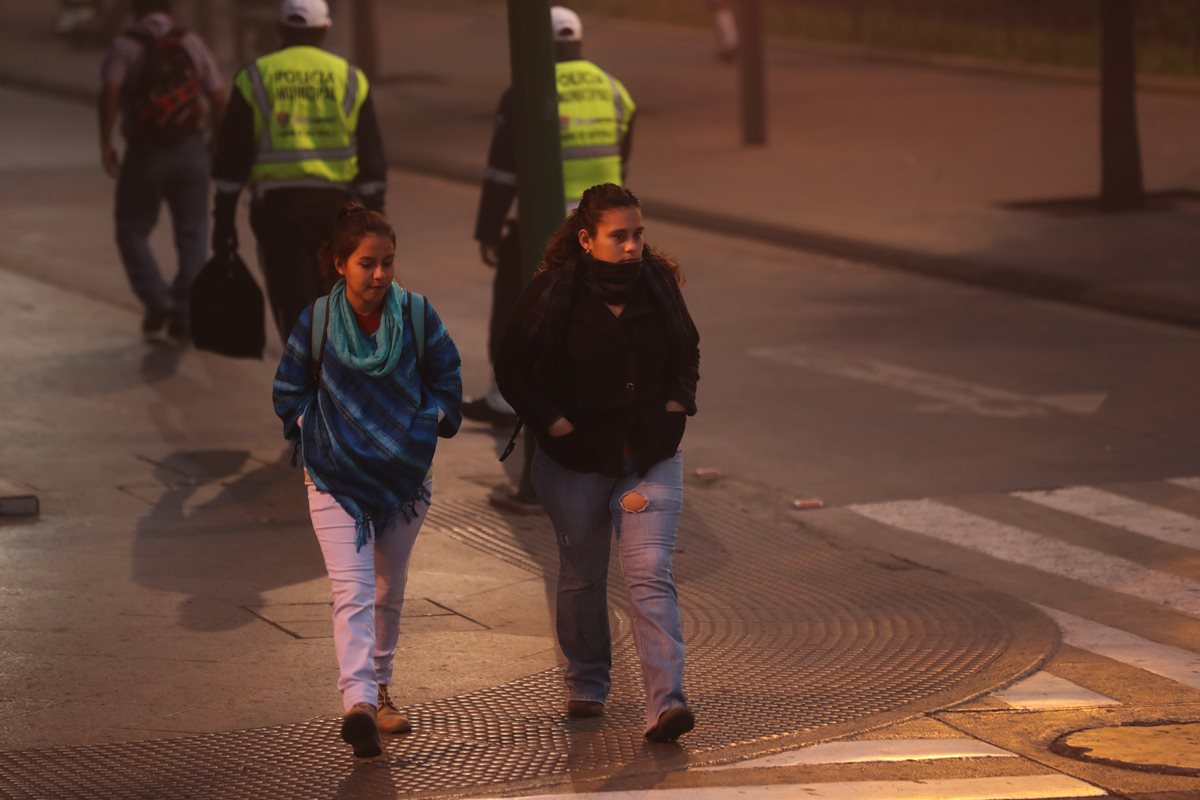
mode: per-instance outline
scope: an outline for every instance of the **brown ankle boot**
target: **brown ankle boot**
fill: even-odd
[[[674,706],[662,712],[659,717],[655,726],[645,732],[644,736],[649,742],[660,743],[673,742],[680,736],[692,730],[695,725],[695,717],[692,711],[686,706]]]
[[[378,756],[382,753],[382,745],[376,718],[376,708],[368,703],[359,703],[352,706],[343,719],[341,730],[341,738],[353,747],[354,755],[359,758],[368,758]]]
[[[381,732],[387,734],[400,734],[410,732],[412,728],[411,723],[406,713],[398,708],[390,699],[387,685],[379,685],[377,721],[378,727]]]
[[[602,716],[604,712],[604,704],[596,701],[572,699],[567,701],[566,709],[568,716],[575,718],[593,718]]]

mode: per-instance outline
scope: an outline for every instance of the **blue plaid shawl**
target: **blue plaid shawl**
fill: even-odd
[[[425,303],[425,350],[418,368],[412,323],[403,324],[402,355],[392,372],[374,378],[339,359],[337,342],[327,340],[318,387],[312,373],[312,306],[302,313],[287,342],[273,384],[274,409],[283,423],[285,438],[294,443],[315,486],[331,494],[356,521],[358,548],[399,513],[410,519],[417,503],[430,500],[424,485],[435,452],[437,437],[452,437],[460,427],[462,395],[459,352],[431,304]],[[399,307],[406,318],[411,312],[408,294],[405,290]],[[371,343],[375,340],[354,326],[351,333]],[[332,338],[338,327],[330,325],[327,335]],[[302,430],[296,420],[303,415]]]

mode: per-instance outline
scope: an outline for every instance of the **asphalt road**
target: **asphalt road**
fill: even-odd
[[[959,574],[1056,610],[1068,643],[1047,669],[1120,704],[1030,712],[991,697],[937,718],[948,729],[998,745],[1034,761],[1128,793],[1197,789],[1200,781],[1082,765],[1046,753],[1051,734],[1098,719],[1200,718],[1200,527],[1199,475],[1200,333],[941,283],[663,224],[649,218],[648,239],[680,258],[688,279],[685,293],[702,335],[700,410],[685,441],[688,468],[715,467],[754,496],[849,548],[881,551]],[[0,267],[129,309],[129,336],[136,336],[138,316],[111,242],[110,183],[99,169],[91,111],[78,106],[1,90],[8,146],[0,154]],[[487,388],[484,336],[490,277],[466,236],[476,200],[474,189],[434,179],[393,173],[388,210],[400,233],[400,279],[434,298],[464,354],[464,378],[469,393]],[[1159,647],[1139,662],[1111,644],[1121,631]],[[787,510],[794,498],[821,498],[827,507],[813,513]],[[1017,496],[1018,492],[1081,486],[1093,492]],[[161,229],[156,243],[165,254],[168,236]]]

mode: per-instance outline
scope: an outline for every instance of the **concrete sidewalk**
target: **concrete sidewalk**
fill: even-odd
[[[842,57],[792,42],[772,42],[769,58],[770,145],[749,150],[739,146],[735,71],[712,60],[707,32],[595,18],[587,20],[586,54],[623,79],[640,105],[630,183],[656,218],[904,270],[1179,324],[1200,326],[1200,149],[1200,94],[1143,91],[1138,101],[1147,190],[1174,195],[1166,207],[1136,214],[1102,215],[1059,202],[1094,196],[1099,182],[1097,89],[1075,82]],[[503,6],[458,0],[379,3],[383,73],[375,87],[391,161],[403,168],[476,183],[482,172],[493,108],[509,77]],[[0,80],[84,99],[93,96],[97,51],[72,51],[47,33],[46,12],[32,0],[12,0],[0,14]],[[471,236],[472,220],[462,220],[463,237]]]

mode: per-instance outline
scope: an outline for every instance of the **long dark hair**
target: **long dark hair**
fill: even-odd
[[[596,235],[597,225],[606,212],[619,208],[641,208],[640,202],[634,193],[628,189],[611,183],[605,183],[590,187],[583,193],[580,202],[548,240],[538,272],[560,267],[572,260],[578,260],[583,252],[579,239],[579,230],[586,230],[592,238]],[[647,243],[644,248],[644,260],[657,262],[667,269],[680,285],[684,282],[681,267],[676,259],[654,249]]]
[[[354,253],[365,236],[376,235],[389,238],[395,247],[396,236],[393,228],[387,219],[380,213],[368,210],[358,202],[351,201],[343,205],[336,213],[332,237],[321,249],[318,254],[321,279],[325,291],[330,290],[340,277],[336,268],[336,261],[344,262]]]

